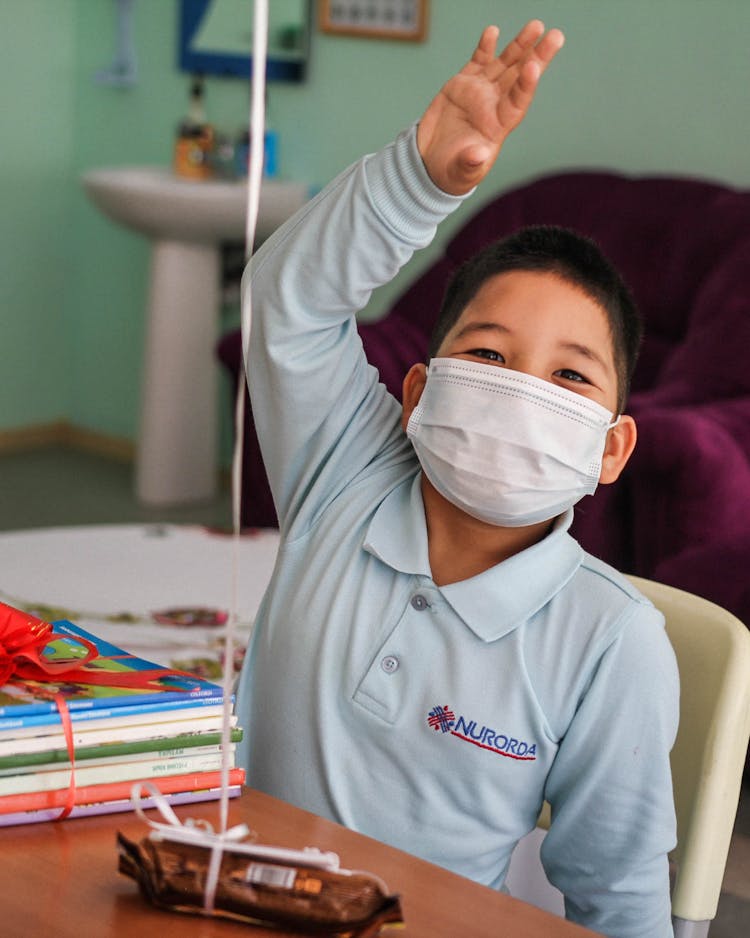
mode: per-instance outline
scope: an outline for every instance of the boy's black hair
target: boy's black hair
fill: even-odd
[[[612,340],[614,361],[618,380],[618,412],[622,412],[626,402],[642,336],[642,322],[631,293],[620,275],[593,241],[573,231],[557,226],[540,225],[526,227],[484,249],[466,262],[456,271],[448,285],[430,343],[429,356],[434,357],[447,334],[486,280],[499,274],[514,271],[549,272],[578,287],[601,307],[607,316]]]

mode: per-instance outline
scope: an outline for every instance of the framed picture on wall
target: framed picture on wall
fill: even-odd
[[[426,38],[429,0],[319,0],[319,27],[324,32],[335,34],[365,37],[414,41],[422,41]]]

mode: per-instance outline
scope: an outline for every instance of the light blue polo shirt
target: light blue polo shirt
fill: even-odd
[[[436,190],[423,169],[412,128],[390,147],[351,166],[264,246],[253,261],[254,316],[248,368],[254,415],[280,518],[282,540],[275,569],[241,674],[237,710],[245,735],[240,754],[250,785],[486,884],[501,887],[515,842],[532,828],[545,797],[553,807],[553,822],[542,851],[548,877],[565,894],[568,917],[609,935],[663,938],[671,933],[666,853],[676,841],[668,754],[678,726],[677,670],[660,613],[612,569],[588,556],[567,533],[573,511],[561,516],[543,541],[471,579],[438,588],[431,578],[418,461],[400,425],[400,408],[365,361],[353,318],[375,286],[389,281],[415,249],[429,243],[440,220],[461,201]]]

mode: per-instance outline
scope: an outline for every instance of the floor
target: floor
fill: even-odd
[[[204,504],[166,509],[148,508],[138,504],[133,495],[132,467],[90,454],[62,449],[42,449],[20,454],[0,454],[0,531],[75,524],[159,522],[197,524],[226,528],[231,527],[231,502],[228,492],[220,492],[215,499]],[[745,788],[740,803],[718,914],[711,927],[710,938],[746,938],[750,933],[750,788]]]
[[[147,507],[139,504],[133,495],[133,467],[128,464],[70,449],[50,448],[12,454],[0,454],[0,531],[52,526],[109,523],[194,523],[231,528],[231,500],[228,492],[222,492],[212,501],[191,506],[180,506],[167,509]]]

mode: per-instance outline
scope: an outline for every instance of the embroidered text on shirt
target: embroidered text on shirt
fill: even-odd
[[[429,712],[427,719],[428,725],[437,732],[448,733],[457,738],[506,757],[524,761],[536,761],[536,744],[507,735],[484,725],[480,727],[476,720],[468,719],[462,715],[456,716],[449,706],[434,706]]]

